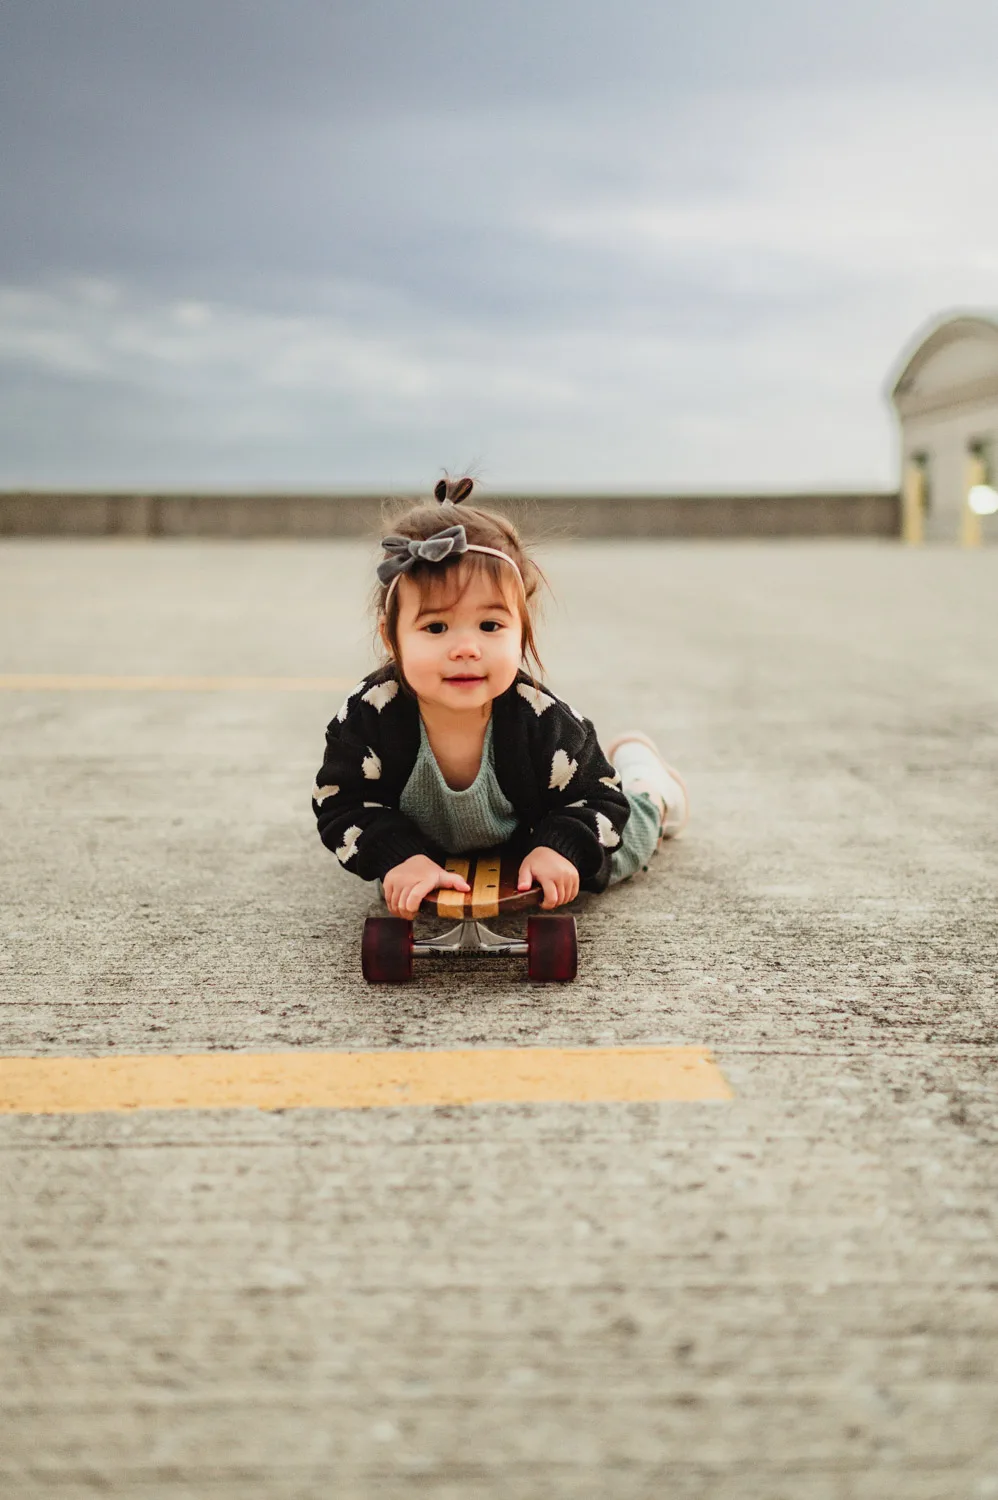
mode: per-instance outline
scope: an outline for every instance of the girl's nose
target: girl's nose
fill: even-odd
[[[453,638],[450,650],[451,657],[457,659],[478,659],[481,654],[480,644],[476,639],[474,634],[470,633]]]

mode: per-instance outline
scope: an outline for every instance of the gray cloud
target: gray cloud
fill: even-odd
[[[0,199],[8,205],[0,261],[0,483],[410,484],[477,453],[498,484],[663,486],[890,482],[891,442],[878,388],[901,342],[940,304],[998,300],[995,215],[979,184],[994,178],[996,122],[989,84],[998,17],[990,5],[740,3],[718,0],[696,6],[539,4],[288,4],[37,0],[0,11]]]

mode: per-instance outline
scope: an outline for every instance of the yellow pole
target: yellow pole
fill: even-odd
[[[969,502],[969,492],[975,486],[985,484],[987,479],[986,467],[982,456],[972,452],[968,455],[965,491],[963,499],[959,540],[961,547],[973,549],[982,545],[981,519],[971,508]]]
[[[924,497],[925,477],[922,465],[909,461],[905,467],[902,486],[902,512],[901,517],[902,529],[901,534],[903,542],[909,545],[921,545],[924,540]]]

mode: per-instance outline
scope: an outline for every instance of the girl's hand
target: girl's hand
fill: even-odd
[[[470,893],[471,886],[461,876],[447,871],[426,856],[415,855],[389,870],[383,880],[384,898],[392,915],[409,918],[417,913],[424,897],[435,889],[448,888]]]
[[[535,882],[541,885],[543,892],[542,908],[550,909],[572,901],[578,895],[580,880],[578,869],[566,858],[547,846],[541,846],[531,851],[521,864],[518,881],[518,890],[526,892]]]

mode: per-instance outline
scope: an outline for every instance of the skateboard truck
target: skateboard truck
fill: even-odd
[[[434,938],[413,941],[413,957],[427,956],[437,953],[477,952],[508,956],[529,956],[529,944],[526,940],[507,939],[493,932],[476,919],[465,919],[454,927]]]
[[[573,981],[577,972],[577,938],[575,917],[565,914],[533,914],[528,917],[526,938],[507,938],[487,928],[485,919],[538,906],[543,893],[537,885],[526,891],[517,890],[518,861],[503,850],[489,850],[448,860],[446,868],[460,874],[472,887],[470,894],[447,889],[435,892],[423,904],[422,910],[440,917],[457,917],[457,923],[436,937],[415,939],[411,919],[396,917],[370,917],[365,923],[362,945],[362,973],[370,983],[403,983],[413,978],[413,959],[452,954],[480,954],[499,957],[527,957],[528,977],[533,981]]]

